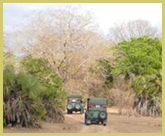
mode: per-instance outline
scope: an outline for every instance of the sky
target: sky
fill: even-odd
[[[3,6],[3,25],[4,31],[11,32],[12,32],[15,27],[20,25],[22,23],[26,23],[26,18],[33,13],[33,11],[45,10],[54,8],[56,9],[60,8],[64,8],[66,5],[70,5],[73,7],[80,8],[80,10],[85,11],[89,11],[93,13],[95,19],[99,25],[101,32],[105,35],[109,34],[108,33],[110,28],[114,26],[115,23],[119,23],[126,22],[132,20],[141,19],[149,21],[153,26],[158,28],[159,32],[162,33],[162,4],[160,3],[78,3],[80,4],[74,3],[71,4],[67,3],[4,3]]]

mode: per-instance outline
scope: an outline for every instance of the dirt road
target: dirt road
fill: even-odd
[[[65,114],[65,122],[63,123],[52,123],[42,122],[42,129],[38,129],[20,128],[15,128],[17,127],[11,128],[5,128],[3,129],[4,133],[161,133],[162,131],[162,118],[144,117],[134,117],[122,116],[110,114],[108,114],[108,122],[107,126],[99,125],[92,125],[86,126],[84,123],[84,115],[82,115],[77,113],[75,114],[69,115]]]

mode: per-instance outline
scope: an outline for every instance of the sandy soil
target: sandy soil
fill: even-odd
[[[82,114],[74,113],[76,114],[69,115],[65,114],[65,122],[63,123],[51,123],[43,122],[41,123],[42,127],[41,129],[35,128],[36,129],[24,128],[18,128],[14,127],[10,128],[4,128],[3,131],[5,133],[161,133],[162,131],[162,118],[156,117],[158,118],[150,117],[137,117],[129,116],[131,117],[111,114],[109,112],[108,117],[108,122],[107,126],[100,125],[94,124],[87,126],[84,123],[84,114],[80,115]]]

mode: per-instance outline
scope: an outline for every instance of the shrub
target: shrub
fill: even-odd
[[[40,127],[39,122],[41,119],[48,120],[56,122],[63,122],[64,120],[63,110],[65,106],[65,102],[66,94],[62,88],[63,84],[62,83],[62,79],[57,75],[47,66],[47,62],[43,59],[35,59],[29,56],[22,59],[20,67],[23,69],[16,72],[13,66],[6,66],[4,69],[3,74],[3,125],[5,126],[12,123],[12,126],[17,125],[29,127]]]
[[[45,114],[44,109],[40,100],[34,95],[32,95],[36,90],[40,85],[36,80],[34,77],[20,73],[21,74],[16,74],[15,75],[14,70],[12,67],[6,66],[6,67],[3,73],[3,125],[5,126],[9,124],[13,124],[11,125],[13,126],[17,124],[23,126],[29,127],[30,126],[36,127],[39,126],[39,122],[38,122],[44,115]]]
[[[22,64],[23,70],[32,75],[36,76],[37,79],[44,85],[45,89],[45,91],[40,91],[38,95],[39,96],[46,111],[46,115],[43,119],[48,120],[56,122],[63,122],[64,120],[64,116],[62,111],[65,107],[66,92],[62,89],[63,84],[62,80],[53,70],[49,68],[46,60],[42,59],[35,59],[30,56],[28,56],[23,59]]]

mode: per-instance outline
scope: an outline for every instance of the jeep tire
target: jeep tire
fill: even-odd
[[[78,102],[75,106],[76,111],[77,110],[80,110],[81,108],[81,106]]]
[[[107,113],[105,111],[101,111],[99,114],[99,118],[102,119],[106,119],[107,117]]]

